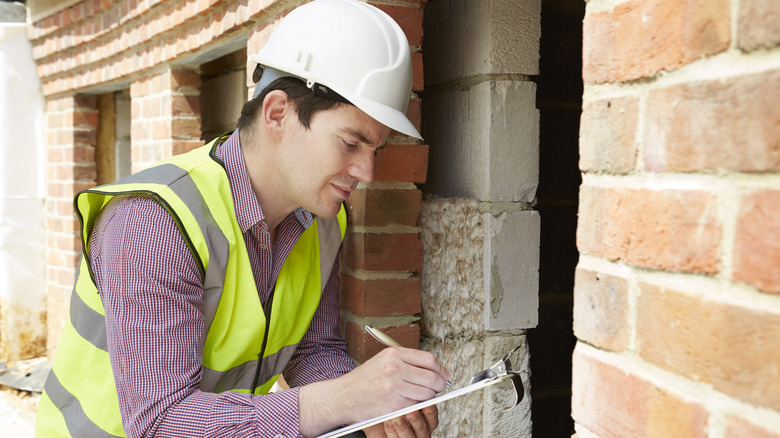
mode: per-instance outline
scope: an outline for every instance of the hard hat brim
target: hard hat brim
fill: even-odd
[[[404,114],[396,109],[359,96],[346,90],[340,90],[335,87],[330,87],[337,93],[378,122],[402,134],[418,139],[422,140],[422,136],[414,125],[408,118],[406,114]]]

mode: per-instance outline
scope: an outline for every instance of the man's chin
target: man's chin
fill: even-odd
[[[334,205],[326,206],[321,206],[315,210],[309,210],[313,213],[318,217],[327,218],[331,218],[335,217],[339,213],[342,203],[339,202]]]

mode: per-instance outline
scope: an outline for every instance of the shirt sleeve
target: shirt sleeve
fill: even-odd
[[[109,354],[116,384],[123,425],[128,436],[180,437],[185,436],[272,436],[299,437],[298,422],[298,389],[260,396],[228,392],[217,394],[200,391],[204,320],[202,312],[202,278],[195,259],[189,251],[172,218],[159,203],[148,197],[131,197],[123,199],[103,213],[93,231],[91,242],[91,264],[104,306]]]
[[[338,274],[340,253],[336,258],[318,308],[315,312],[310,326],[300,343],[283,374],[288,384],[292,387],[299,387],[310,383],[339,377],[355,368],[355,364],[349,356],[346,342],[340,334],[339,320],[340,316],[339,291],[340,283]]]

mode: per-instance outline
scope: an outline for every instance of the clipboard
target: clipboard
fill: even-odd
[[[337,438],[366,428],[421,409],[433,405],[494,385],[512,378],[513,374],[509,374],[490,380],[483,380],[449,392],[420,403],[398,410],[338,429],[322,435],[316,438]]]
[[[504,381],[511,380],[515,388],[516,394],[515,404],[504,410],[510,410],[523,400],[524,390],[520,375],[524,371],[512,371],[510,357],[521,346],[519,345],[513,349],[502,359],[489,368],[475,374],[469,385],[443,394],[423,402],[398,410],[341,428],[322,435],[316,438],[334,438],[341,437],[366,428],[421,409],[430,406],[483,389]]]

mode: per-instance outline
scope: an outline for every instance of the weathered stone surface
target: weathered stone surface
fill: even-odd
[[[483,390],[474,392],[442,403],[438,406],[440,426],[434,433],[433,437],[515,437],[522,438],[531,437],[531,407],[529,375],[524,373],[523,380],[526,394],[520,404],[508,411],[503,411],[514,402],[515,391],[510,382],[503,382]],[[433,338],[424,339],[421,348],[434,354],[452,374],[452,389],[458,389],[468,384],[475,373],[491,366],[517,345],[524,345],[510,358],[514,369],[528,370],[528,351],[525,335],[498,335],[470,339],[460,338],[441,340]]]
[[[483,266],[485,231],[483,215],[478,211],[478,201],[463,199],[427,199],[423,203],[420,221],[424,260],[421,274],[421,293],[422,307],[421,332],[426,336],[442,339],[456,336],[470,338],[479,336],[483,327],[483,312],[486,296],[484,291]]]

